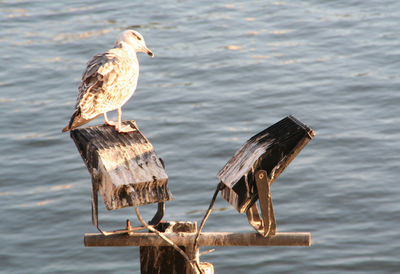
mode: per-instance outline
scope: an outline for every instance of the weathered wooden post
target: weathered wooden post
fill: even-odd
[[[141,274],[184,273],[197,273],[197,270],[193,269],[189,262],[171,246],[140,246],[140,252]],[[162,222],[157,225],[156,229],[161,232],[166,233],[175,233],[179,235],[193,234],[197,232],[197,224],[192,222]],[[179,246],[187,255],[190,260],[198,260],[199,254],[199,248],[193,249],[193,241],[189,241]],[[213,265],[206,262],[198,262],[200,268],[203,273],[214,274]]]
[[[137,129],[132,133],[118,133],[110,126],[100,126],[77,129],[70,133],[92,177],[92,194],[93,224],[102,232],[85,234],[84,243],[87,247],[112,246],[140,246],[141,273],[214,273],[213,266],[208,263],[199,263],[199,246],[310,246],[310,232],[277,232],[271,196],[270,186],[302,149],[314,136],[313,130],[292,116],[288,116],[274,125],[255,135],[244,144],[218,174],[220,180],[207,213],[198,230],[196,223],[186,222],[162,222],[165,201],[171,200],[172,196],[167,187],[168,178],[165,172],[163,162],[155,154],[153,147],[132,121],[125,122]],[[236,233],[226,232],[201,232],[219,191],[225,199],[240,213],[246,212],[249,222],[257,232]],[[108,232],[101,230],[98,224],[97,209],[97,194],[99,190],[107,209],[115,209],[127,206],[133,206],[143,227],[131,228],[129,220],[125,229]],[[159,203],[157,214],[149,223],[142,221],[137,206],[155,202]],[[260,218],[256,203],[258,199],[262,214]],[[146,228],[152,232],[138,232]]]

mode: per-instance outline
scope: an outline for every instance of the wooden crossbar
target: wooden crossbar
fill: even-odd
[[[200,246],[311,246],[311,234],[308,232],[278,232],[273,236],[265,238],[257,233],[250,232],[246,233],[218,232],[205,232],[200,234],[199,240],[198,242]],[[126,234],[124,235],[117,235],[105,236],[99,233],[87,233],[84,237],[84,243],[86,247],[113,246],[167,246],[167,243],[157,235],[153,233],[135,233],[131,236]],[[192,244],[194,241],[196,233],[163,233],[167,237],[177,245],[182,246],[186,246]]]

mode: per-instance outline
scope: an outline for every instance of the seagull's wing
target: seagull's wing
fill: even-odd
[[[82,80],[78,90],[79,90],[76,106],[76,108],[80,108],[80,111],[83,118],[88,119],[92,119],[108,111],[115,109],[115,97],[119,97],[115,92],[115,87],[118,86],[118,81],[124,77],[124,71],[121,70],[121,57],[110,51],[106,53],[95,55],[88,63],[85,71],[82,76]]]

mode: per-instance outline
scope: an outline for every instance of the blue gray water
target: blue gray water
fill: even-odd
[[[83,233],[97,232],[91,224],[90,197],[90,177],[69,135],[60,133],[72,113],[81,74],[89,57],[109,48],[120,30],[134,28],[142,33],[155,58],[140,54],[141,72],[137,93],[124,107],[123,118],[136,120],[140,128],[153,144],[158,155],[164,159],[169,177],[169,186],[175,200],[167,203],[166,220],[183,220],[200,221],[217,183],[216,174],[248,138],[290,114],[313,127],[317,134],[273,185],[272,192],[279,231],[311,231],[312,247],[220,247],[201,259],[213,263],[217,273],[393,273],[400,270],[400,189],[399,185],[400,109],[400,2],[395,0],[345,1],[134,1],[109,1],[105,3],[90,1],[7,1],[0,2],[0,115],[0,247],[0,273],[139,273],[138,248],[84,248]],[[205,231],[252,231],[244,215],[239,214],[219,196],[214,212],[205,226]],[[123,227],[126,217],[134,220],[132,208],[107,212],[101,203],[100,221],[107,230]],[[147,219],[153,214],[155,206],[146,206],[141,209]],[[103,123],[101,117],[90,124]]]

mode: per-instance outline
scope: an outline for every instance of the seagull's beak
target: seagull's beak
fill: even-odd
[[[154,57],[154,55],[152,51],[147,48],[145,48],[145,53],[152,57]]]

